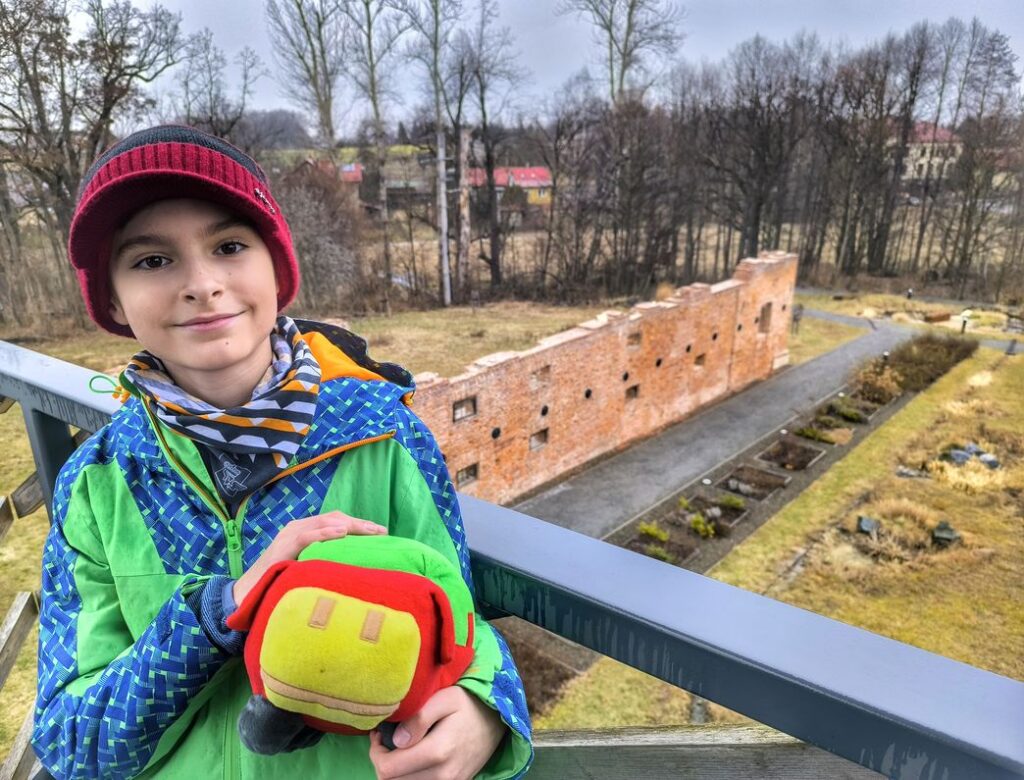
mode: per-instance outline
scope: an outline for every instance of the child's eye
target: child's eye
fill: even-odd
[[[218,247],[217,252],[221,254],[229,255],[238,254],[246,248],[246,245],[237,241],[228,241],[223,243]]]
[[[143,258],[136,262],[132,267],[135,268],[140,268],[148,270],[153,270],[164,266],[171,262],[168,258],[157,255],[151,255]]]

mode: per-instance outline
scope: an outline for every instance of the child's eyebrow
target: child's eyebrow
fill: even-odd
[[[125,240],[119,244],[114,254],[115,260],[119,259],[127,250],[136,246],[147,245],[165,245],[171,242],[166,236],[155,234],[139,234]]]
[[[232,227],[239,227],[252,228],[251,224],[245,220],[235,216],[230,217],[209,225],[203,230],[203,236],[207,238],[212,236],[222,231]]]
[[[127,250],[137,246],[148,245],[166,245],[172,242],[171,238],[162,234],[139,234],[129,238],[119,244],[114,255],[116,260]],[[208,238],[232,227],[240,227],[251,228],[250,223],[238,217],[232,216],[206,226],[202,232],[203,238]]]

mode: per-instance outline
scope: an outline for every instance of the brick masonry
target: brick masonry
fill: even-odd
[[[623,448],[687,417],[696,410],[771,375],[774,370],[788,363],[788,328],[797,270],[796,255],[774,252],[740,262],[732,279],[714,285],[694,284],[680,288],[666,301],[640,303],[627,312],[611,311],[545,339],[526,351],[497,353],[478,359],[463,374],[446,380],[429,373],[419,375],[413,408],[436,436],[459,491],[504,505],[601,455]]]

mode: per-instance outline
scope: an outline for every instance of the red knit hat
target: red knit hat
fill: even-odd
[[[192,198],[215,202],[253,223],[272,256],[278,288],[278,310],[284,309],[296,296],[300,279],[289,228],[268,187],[266,175],[250,156],[221,139],[191,127],[167,125],[136,132],[107,150],[91,167],[83,179],[70,231],[68,252],[91,318],[102,328],[117,335],[132,336],[131,328],[117,324],[108,313],[111,296],[109,265],[113,234],[143,207],[163,199]]]

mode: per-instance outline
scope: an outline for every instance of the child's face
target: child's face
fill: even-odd
[[[138,211],[113,238],[110,271],[114,294],[110,311],[115,322],[129,326],[143,347],[162,360],[179,384],[188,376],[193,387],[204,376],[231,374],[260,377],[270,362],[269,335],[275,325],[277,313],[277,288],[271,255],[257,231],[218,204],[192,199],[161,200]]]

